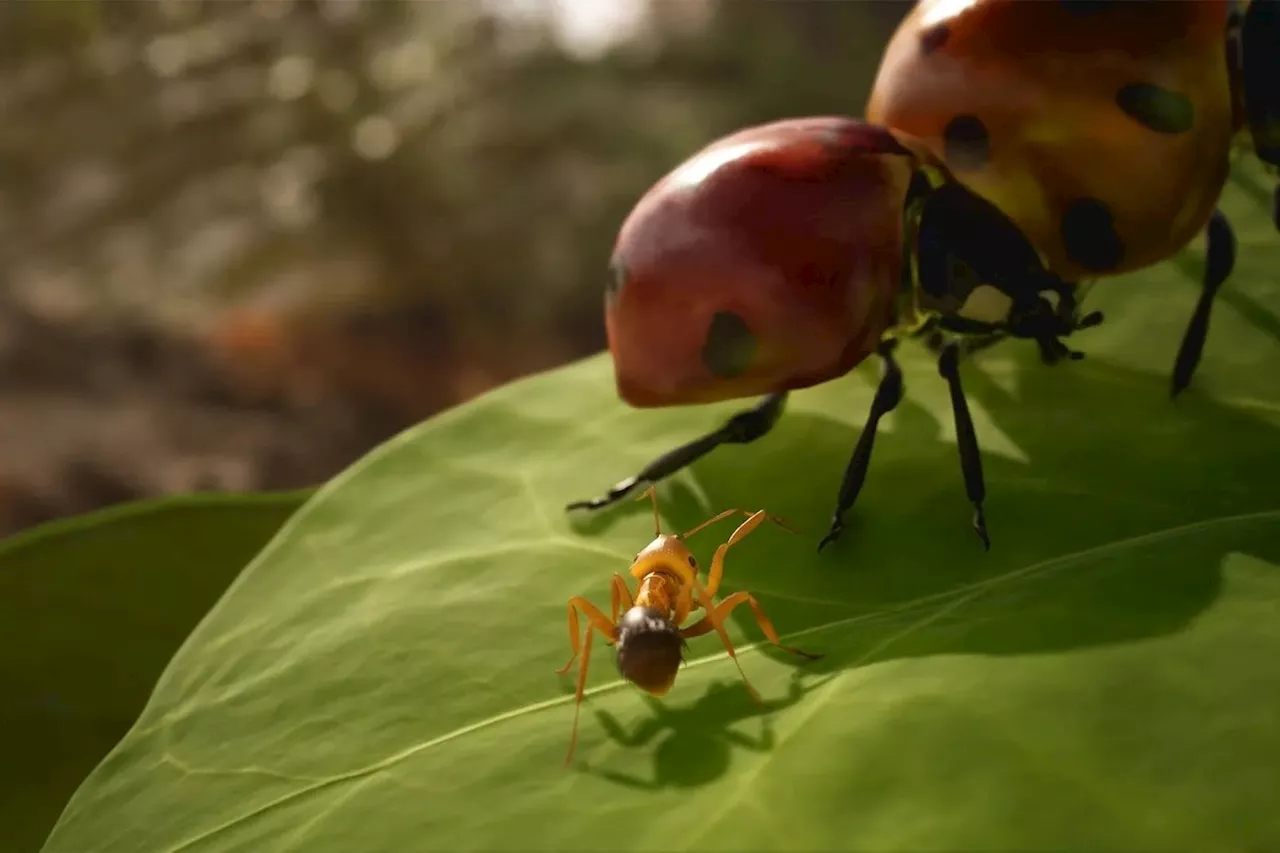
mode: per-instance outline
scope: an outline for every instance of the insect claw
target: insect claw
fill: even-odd
[[[991,545],[989,536],[986,527],[985,516],[981,506],[976,506],[973,520],[973,528],[982,541],[984,546],[984,551],[989,551]]]
[[[827,533],[820,542],[817,549],[819,553],[828,545],[838,540],[843,531],[843,525],[841,521],[837,520],[832,523]]]

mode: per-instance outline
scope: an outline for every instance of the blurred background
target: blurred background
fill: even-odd
[[[591,354],[604,347],[602,292],[615,231],[639,195],[671,167],[714,138],[749,123],[813,113],[860,114],[884,44],[908,7],[906,0],[89,0],[9,0],[0,11],[0,537],[44,521],[139,498],[195,491],[277,490],[316,485],[411,424],[507,381]]]

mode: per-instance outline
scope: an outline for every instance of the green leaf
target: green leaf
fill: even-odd
[[[0,543],[0,757],[0,848],[9,853],[37,851],[75,789],[134,723],[169,658],[243,567],[302,502],[302,494],[286,493],[261,496],[204,496],[134,503],[45,525]]]
[[[1096,303],[1110,318],[1077,340],[1091,355],[1081,363],[1042,367],[1029,345],[999,347],[964,371],[985,456],[992,551],[985,554],[969,526],[944,383],[919,348],[904,355],[909,396],[880,435],[863,495],[841,542],[815,553],[878,374],[870,362],[848,377],[799,394],[774,432],[754,445],[721,448],[660,489],[665,529],[681,530],[726,507],[766,508],[804,529],[800,538],[765,525],[730,551],[724,587],[754,591],[784,637],[827,658],[801,667],[766,644],[743,607],[730,626],[744,669],[772,711],[755,709],[714,634],[691,641],[690,662],[663,701],[619,683],[609,647],[596,644],[575,769],[562,767],[574,713],[571,680],[552,673],[569,658],[564,602],[579,593],[608,608],[609,580],[653,534],[648,507],[640,502],[580,523],[561,511],[565,502],[597,494],[660,452],[716,424],[742,404],[634,412],[617,401],[604,356],[520,382],[439,417],[385,445],[320,492],[239,578],[171,663],[137,725],[76,793],[46,846],[47,853],[211,853],[228,850],[388,853],[443,850],[1274,849],[1280,846],[1280,677],[1280,363],[1279,241],[1249,196],[1233,185],[1224,203],[1240,234],[1240,260],[1192,391],[1170,402],[1167,373],[1197,295],[1199,255],[1097,286]],[[703,565],[733,526],[728,522],[691,542]]]

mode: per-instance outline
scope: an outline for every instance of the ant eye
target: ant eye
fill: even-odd
[[[690,554],[688,561],[691,567],[696,568],[697,564],[695,558]]]

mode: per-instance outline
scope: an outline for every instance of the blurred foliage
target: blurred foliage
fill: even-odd
[[[884,42],[907,5],[889,0],[865,3],[655,0],[629,36],[602,53],[571,52],[558,37],[549,3],[469,0],[136,0],[33,0],[0,8],[0,292],[0,530],[134,496],[197,489],[294,488],[324,479],[393,431],[513,377],[565,362],[603,347],[600,287],[616,229],[638,196],[663,173],[710,139],[745,124],[794,114],[860,111]]]

